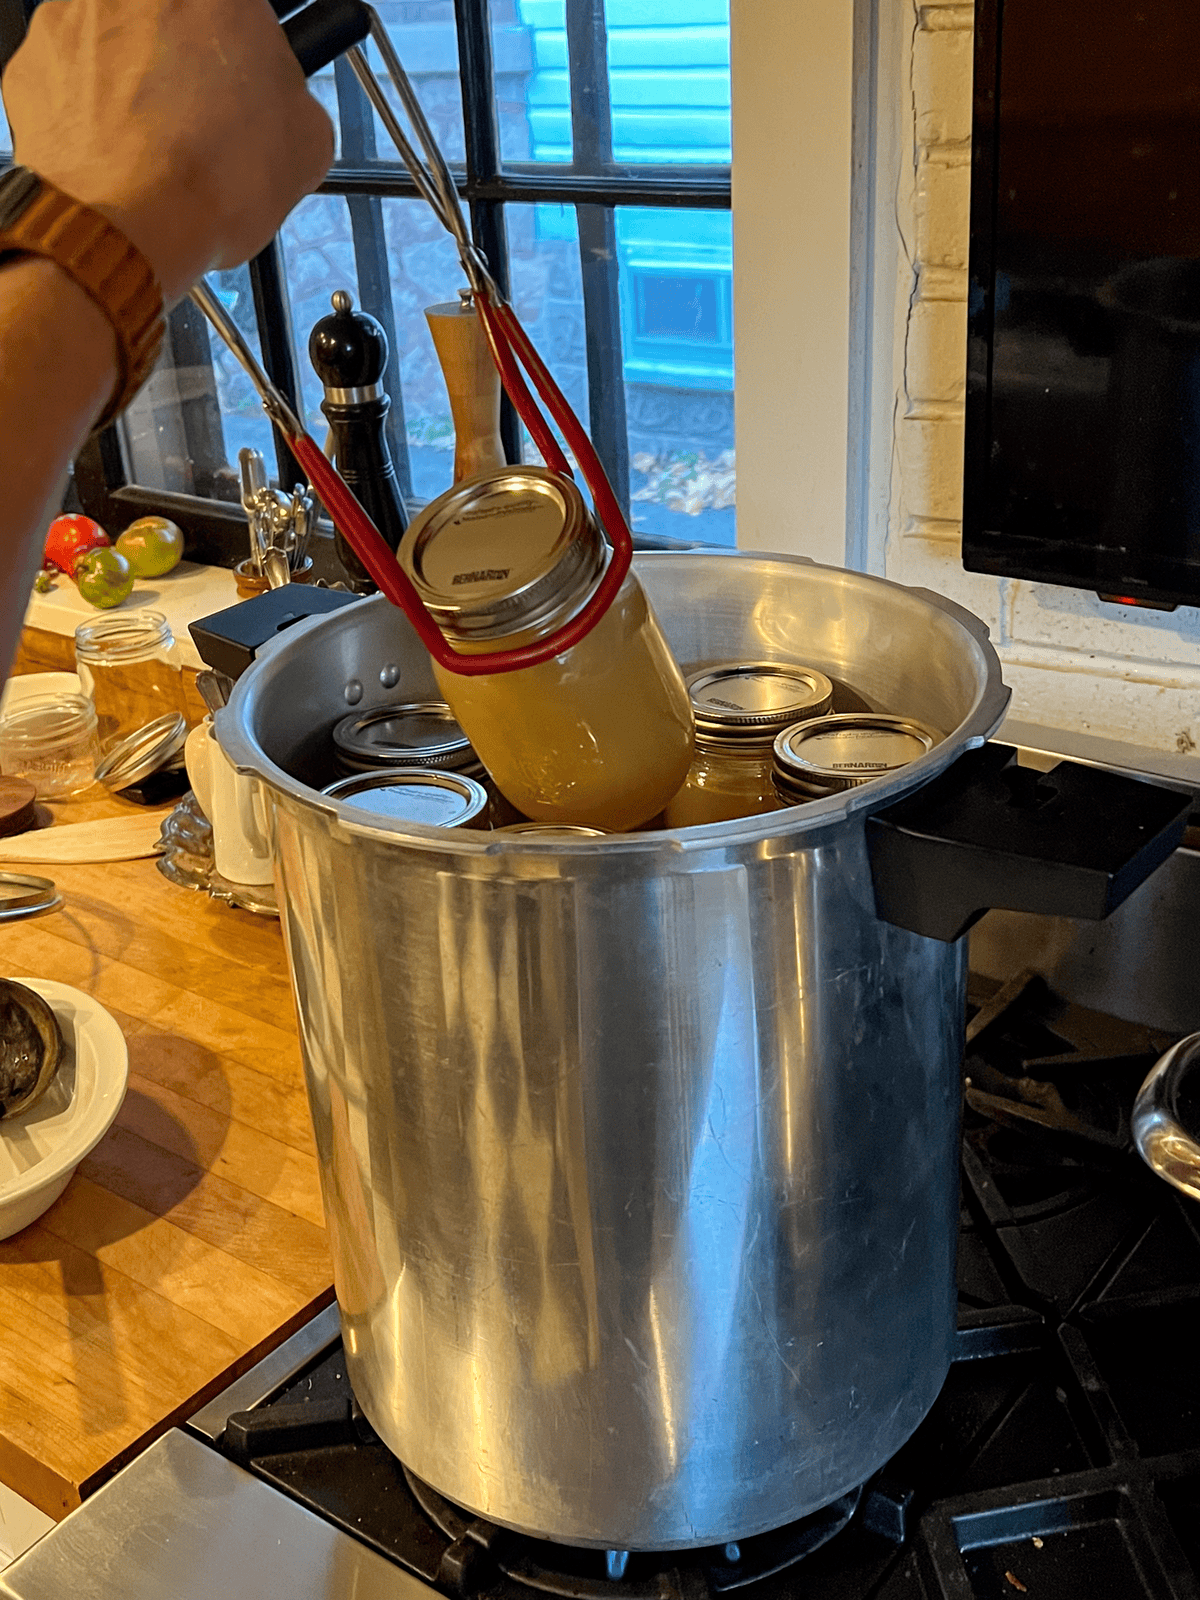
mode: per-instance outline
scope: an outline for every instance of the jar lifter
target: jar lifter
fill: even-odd
[[[251,379],[267,415],[282,433],[317,494],[380,590],[404,612],[432,657],[445,669],[467,676],[511,671],[542,663],[569,650],[591,630],[610,605],[629,569],[633,546],[630,530],[590,439],[546,367],[469,234],[452,177],[403,66],[377,12],[356,0],[318,0],[284,27],[295,52],[308,74],[331,59],[348,37],[373,39],[424,157],[412,145],[357,41],[344,50],[347,61],[390,135],[419,192],[454,239],[502,385],[550,469],[572,477],[568,460],[526,383],[523,367],[579,464],[613,552],[595,593],[572,619],[543,639],[511,649],[465,656],[448,643],[370,518],[265,372],[212,288],[202,278],[191,296]],[[308,44],[302,51],[295,41],[296,24],[303,24]],[[321,29],[337,48],[321,50]]]

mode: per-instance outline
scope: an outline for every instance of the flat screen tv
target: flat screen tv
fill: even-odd
[[[1200,0],[978,0],[976,42],[963,563],[968,569],[1083,588],[1108,597],[1150,604],[1200,603]]]

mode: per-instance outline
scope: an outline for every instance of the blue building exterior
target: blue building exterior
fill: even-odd
[[[624,207],[616,213],[626,383],[721,394],[733,391],[733,366],[731,218],[729,212]],[[606,10],[614,156],[620,163],[727,163],[731,158],[728,0],[608,0]],[[531,34],[533,67],[526,93],[532,159],[555,163],[572,159],[567,47],[562,0],[517,0],[518,17]],[[539,206],[536,221],[539,238],[574,238],[573,221],[555,206]],[[712,433],[715,416],[699,431]]]

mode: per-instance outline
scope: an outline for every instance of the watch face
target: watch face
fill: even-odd
[[[0,177],[0,230],[4,230],[18,220],[41,187],[41,181],[37,174],[25,167],[17,166]]]

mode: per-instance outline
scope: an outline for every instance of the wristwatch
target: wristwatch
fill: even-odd
[[[116,335],[119,376],[108,404],[95,426],[98,430],[113,420],[132,398],[155,364],[164,334],[162,293],[149,262],[123,233],[92,207],[76,200],[25,166],[15,166],[0,176],[0,262],[11,255],[30,254],[50,258],[82,287],[108,318]]]

